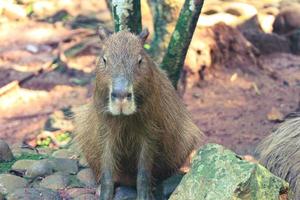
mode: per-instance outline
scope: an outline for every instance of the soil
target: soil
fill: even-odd
[[[267,117],[268,113],[274,108],[284,115],[297,109],[300,101],[300,56],[282,53],[265,55],[258,58],[263,67],[246,66],[253,68],[249,74],[243,70],[223,67],[205,72],[205,78],[192,88],[186,90],[183,99],[197,124],[207,136],[207,142],[219,143],[241,154],[251,153],[258,142],[271,132],[272,128],[276,126],[275,122],[269,121]],[[97,48],[91,47],[81,52],[73,58],[69,58],[65,61],[67,66],[65,71],[56,70],[38,75],[27,81],[19,87],[13,89],[0,97],[0,137],[10,143],[18,143],[29,137],[33,137],[42,129],[47,118],[55,110],[70,106],[78,106],[88,101],[93,87],[93,72],[96,62]],[[83,40],[85,37],[72,37],[69,28],[38,21],[16,21],[6,24],[6,30],[0,34],[0,87],[14,80],[20,80],[30,73],[36,71],[46,63],[50,61],[58,54],[59,48],[65,49]],[[12,31],[24,32],[22,36],[11,37]],[[28,48],[29,44],[38,47],[38,52],[33,52]],[[109,12],[106,10],[101,13],[105,19],[109,19]],[[83,80],[90,80],[85,84],[77,84]],[[40,37],[35,37],[34,33],[38,33]]]

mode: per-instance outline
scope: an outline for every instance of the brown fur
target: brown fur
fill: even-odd
[[[273,173],[289,182],[291,187],[295,194],[295,200],[300,198],[300,112],[294,114],[279,126],[277,130],[276,130],[259,144],[256,150],[260,162]]]
[[[109,69],[105,69],[103,62],[100,61],[96,71],[96,85],[92,102],[77,109],[75,118],[76,128],[76,139],[91,168],[94,172],[98,181],[101,175],[101,171],[107,165],[112,165],[114,179],[126,185],[135,183],[137,174],[137,163],[144,161],[139,159],[139,155],[143,149],[149,157],[144,158],[148,162],[152,162],[152,176],[157,179],[165,178],[177,170],[182,165],[189,154],[202,137],[202,134],[193,122],[184,105],[179,98],[166,75],[161,69],[159,69],[143,49],[142,43],[138,37],[125,31],[114,34],[104,41],[103,50],[101,56],[106,55]],[[113,116],[109,112],[107,106],[107,100],[111,78],[114,73],[124,73],[128,75],[128,78],[133,80],[133,89],[136,97],[137,109],[134,114],[128,115]],[[133,66],[137,59],[137,55],[142,55],[143,59],[140,67],[127,67]]]

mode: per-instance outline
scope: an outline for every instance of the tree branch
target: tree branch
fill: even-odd
[[[173,33],[166,53],[161,64],[160,63],[161,68],[167,71],[169,77],[172,82],[174,87],[176,88],[180,75],[181,70],[183,66],[187,51],[193,35],[204,1],[205,0],[186,0],[181,10],[175,29]]]
[[[115,28],[115,32],[117,32],[123,30],[128,30],[133,33],[138,34],[140,33],[142,29],[141,14],[141,9],[140,0],[112,0],[112,12],[114,20]]]
[[[181,0],[148,0],[148,3],[150,6],[153,17],[154,25],[154,37],[151,44],[150,52],[157,62],[158,63],[160,63],[166,51],[173,31],[174,31],[177,19],[182,5]]]

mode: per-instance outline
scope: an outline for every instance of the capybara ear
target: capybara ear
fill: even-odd
[[[100,40],[104,40],[108,38],[111,33],[107,29],[100,25],[99,25],[97,29],[97,33],[100,39]]]
[[[139,37],[142,42],[142,43],[146,43],[145,42],[149,34],[149,32],[147,28],[144,28],[140,34],[139,33]]]

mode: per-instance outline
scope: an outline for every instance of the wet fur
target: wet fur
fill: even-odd
[[[291,187],[295,194],[295,199],[300,199],[300,112],[290,115],[272,134],[267,137],[260,143],[256,149],[256,153],[258,157],[260,162],[273,173],[289,182]]]
[[[192,121],[190,116],[164,72],[158,68],[148,55],[146,54],[136,36],[128,32],[123,31],[112,35],[105,44],[110,47],[109,58],[117,60],[122,58],[118,57],[118,52],[122,52],[126,54],[123,62],[131,63],[136,57],[127,51],[139,51],[143,56],[143,67],[140,72],[130,71],[126,72],[133,74],[134,80],[133,84],[135,95],[135,101],[137,105],[136,113],[126,116],[122,115],[118,116],[112,116],[107,109],[107,101],[109,83],[111,82],[110,76],[101,74],[101,68],[98,67],[96,73],[96,85],[92,102],[77,109],[75,118],[76,130],[76,141],[79,145],[90,166],[94,172],[98,181],[105,164],[113,164],[114,180],[126,185],[131,185],[136,183],[137,167],[141,145],[146,145],[147,155],[153,155],[144,159],[149,159],[153,164],[152,172],[153,180],[160,180],[166,178],[179,169],[193,149],[194,149],[203,135],[197,127]],[[116,67],[113,70],[129,70]],[[108,154],[108,148],[113,155]],[[119,72],[114,71],[110,73]]]

